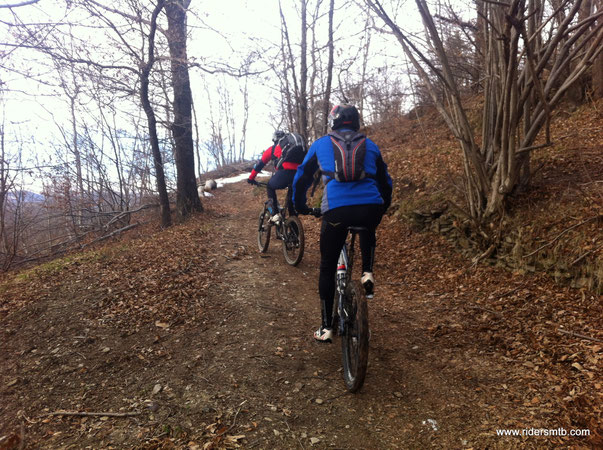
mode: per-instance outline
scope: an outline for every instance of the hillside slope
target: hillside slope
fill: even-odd
[[[302,448],[487,448],[496,449],[602,445],[603,312],[600,298],[587,291],[561,287],[542,274],[524,275],[489,266],[472,267],[444,238],[414,231],[392,213],[379,228],[376,272],[378,293],[370,305],[371,336],[368,375],[362,391],[354,396],[343,389],[339,345],[319,345],[310,337],[320,318],[317,294],[318,220],[303,218],[308,243],[303,261],[296,269],[285,264],[277,241],[264,256],[257,252],[255,226],[265,193],[242,182],[227,186],[205,201],[206,212],[168,230],[139,229],[119,241],[5,278],[0,286],[1,353],[0,368],[0,447],[5,448],[33,447],[56,448]],[[500,436],[501,430],[540,430],[564,430],[567,435]]]
[[[501,238],[494,253],[481,263],[503,267],[518,273],[546,272],[559,283],[603,294],[603,100],[570,111],[562,107],[553,117],[551,131],[552,146],[533,152],[531,167],[533,177],[529,189],[509,198],[507,215],[492,225],[487,234],[500,234]],[[460,148],[436,111],[428,111],[420,118],[403,118],[375,127],[371,134],[381,147],[397,183],[392,214],[401,219],[412,221],[417,229],[429,229],[447,236],[468,260],[482,253],[489,246],[457,209],[464,208],[461,153]],[[480,115],[478,103],[469,101],[470,119],[477,127]]]

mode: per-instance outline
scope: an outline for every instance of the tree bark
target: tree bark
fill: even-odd
[[[603,54],[600,54],[595,60],[592,67],[593,97],[596,99],[603,98]]]
[[[197,190],[194,166],[194,146],[192,134],[192,95],[189,76],[186,43],[186,12],[191,0],[171,0],[166,3],[165,8],[168,20],[168,39],[174,97],[173,105],[174,119],[171,129],[175,147],[174,151],[177,175],[176,209],[179,216],[185,217],[194,211],[202,211],[203,209]]]
[[[157,133],[157,121],[149,97],[149,75],[155,61],[154,49],[155,49],[154,41],[157,24],[157,17],[164,5],[165,0],[159,0],[152,15],[148,40],[148,61],[142,68],[140,78],[141,81],[140,94],[142,106],[147,118],[150,142],[156,174],[156,182],[160,200],[161,222],[163,229],[172,225],[171,217],[162,159]]]
[[[324,101],[324,117],[323,134],[327,134],[328,130],[328,118],[330,110],[330,99],[332,83],[332,78],[334,62],[334,51],[333,28],[334,4],[334,0],[330,0],[329,13],[328,38],[328,54],[327,77]]]
[[[283,57],[283,76],[284,84],[281,88],[283,95],[286,99],[287,103],[287,110],[289,126],[289,130],[299,130],[298,100],[300,97],[294,58],[291,44],[289,36],[287,23],[283,12],[281,2],[279,1],[279,12],[281,20],[281,27],[282,41],[281,45]],[[293,85],[293,99],[292,101],[291,88],[289,84],[288,73],[290,69]]]
[[[308,124],[307,89],[307,19],[307,0],[302,0],[301,17],[301,48],[300,71],[300,95],[298,100],[299,122],[299,132],[304,138],[307,136]]]
[[[595,99],[603,98],[603,54],[600,54],[593,62],[592,69],[591,68],[593,96]],[[597,12],[599,12],[603,9],[603,5],[599,2],[597,8]],[[603,21],[603,17],[599,17],[596,23],[599,26]]]

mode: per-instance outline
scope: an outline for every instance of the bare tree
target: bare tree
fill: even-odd
[[[8,231],[7,223],[9,219],[7,212],[7,206],[14,178],[9,171],[9,162],[5,144],[5,123],[4,118],[0,124],[0,264],[4,270],[9,266],[14,256],[14,248],[10,244],[7,229]]]
[[[603,98],[603,53],[601,53],[593,60],[592,73],[592,80],[593,94],[595,99]],[[597,7],[596,11],[597,13],[602,11],[603,5],[599,2],[593,2],[593,7]],[[597,24],[603,23],[603,18],[599,15],[597,19]]]
[[[152,102],[152,73],[156,58],[156,33],[158,29],[158,18],[166,0],[160,0],[148,10],[145,6],[130,4],[131,10],[125,7],[121,9],[92,0],[71,2],[70,8],[82,8],[87,14],[88,28],[98,30],[98,34],[105,33],[106,41],[99,39],[90,41],[73,33],[78,27],[72,23],[28,24],[20,20],[15,29],[21,34],[19,46],[35,49],[50,58],[54,63],[58,73],[72,74],[62,78],[63,91],[71,98],[72,130],[72,142],[68,144],[75,156],[77,191],[83,191],[82,163],[80,119],[75,110],[78,96],[85,95],[89,98],[94,95],[92,85],[101,84],[103,89],[123,98],[139,98],[138,108],[142,108],[147,117],[148,141],[152,151],[163,226],[169,226],[171,221],[163,161],[157,129],[157,121]],[[118,189],[124,191],[123,179],[119,178]],[[90,88],[89,92],[83,93],[87,83]],[[119,165],[119,156],[115,156],[115,162]],[[105,44],[112,41],[111,49]],[[122,62],[130,59],[131,64]],[[135,43],[137,38],[141,45]],[[47,80],[39,81],[48,84]]]
[[[329,104],[332,91],[334,51],[334,27],[333,23],[334,1],[330,1],[325,12],[323,0],[316,0],[312,2],[304,0],[299,3],[298,15],[294,19],[301,27],[299,43],[293,40],[289,31],[289,25],[280,2],[279,9],[281,20],[281,46],[279,54],[280,65],[275,65],[274,70],[280,82],[280,90],[283,118],[288,123],[288,128],[310,138],[315,138],[323,133],[329,109]],[[321,23],[325,19],[329,21],[327,43],[320,42]]]
[[[248,82],[248,78],[246,77],[242,88],[241,89],[241,93],[243,97],[243,106],[242,104],[243,117],[241,131],[241,138],[239,142],[239,151],[236,157],[237,161],[243,161],[245,157],[246,146],[247,128],[248,121],[249,117],[249,101]]]
[[[27,0],[22,2],[10,4],[4,4],[0,5],[0,8],[9,8],[11,9],[29,5],[37,3],[40,0]]]
[[[185,217],[194,211],[203,211],[202,205],[197,190],[194,167],[194,147],[192,135],[192,95],[190,83],[186,45],[187,36],[186,17],[186,10],[190,4],[190,0],[169,0],[165,7],[168,20],[168,28],[167,35],[170,52],[170,58],[174,99],[173,103],[174,121],[171,127],[175,146],[174,150],[177,173],[176,207],[179,215]]]
[[[235,102],[228,87],[228,79],[221,78],[216,91],[217,96],[211,96],[214,88],[210,88],[209,84],[204,85],[207,98],[207,106],[209,115],[208,120],[210,131],[208,139],[204,142],[204,147],[216,167],[220,167],[242,161],[244,156],[244,150],[246,131],[246,123],[248,119],[248,106],[247,91],[245,86],[242,90],[243,104],[240,113],[243,117],[242,127],[238,127],[237,114],[235,110]],[[241,139],[236,139],[239,132],[241,133]]]
[[[307,0],[301,0],[301,27],[300,70],[300,89],[299,98],[297,99],[298,105],[298,116],[299,120],[298,131],[302,136],[307,136],[308,128],[308,110],[307,87],[308,70],[307,63]]]
[[[159,192],[161,213],[161,219],[162,227],[167,227],[171,226],[171,217],[162,159],[157,132],[157,123],[154,111],[149,98],[149,76],[155,60],[155,36],[157,25],[157,17],[164,5],[164,0],[159,0],[152,14],[148,37],[148,56],[146,62],[141,68],[140,75],[140,96],[143,108],[147,118],[149,130],[149,134],[156,174],[157,188]]]
[[[328,118],[330,107],[330,100],[332,85],[334,58],[333,22],[334,10],[334,0],[330,0],[328,18],[328,44],[327,42],[328,52],[327,77],[325,90],[323,114],[324,114],[323,134],[326,134],[328,130]]]
[[[281,92],[283,93],[286,116],[288,117],[289,129],[294,130],[299,130],[299,121],[300,123],[298,102],[301,94],[298,81],[294,55],[285,16],[283,12],[281,3],[279,0],[279,9],[281,20],[281,29],[282,45],[281,52],[283,60],[282,69],[282,73],[277,72],[277,76],[280,75],[282,80]],[[289,83],[289,73],[291,76],[293,90]]]
[[[443,41],[425,0],[415,0],[426,30],[429,45],[437,57],[437,65],[402,30],[392,19],[379,0],[365,0],[371,8],[393,32],[430,94],[435,105],[460,144],[465,172],[465,194],[471,216],[477,220],[486,219],[504,210],[505,199],[518,185],[522,168],[526,163],[526,155],[535,150],[551,144],[549,126],[551,112],[574,82],[586,71],[603,49],[603,24],[596,21],[602,13],[592,14],[581,21],[577,19],[583,0],[562,3],[562,7],[551,10],[546,7],[545,0],[514,0],[508,3],[486,1],[481,9],[483,16],[484,56],[486,75],[484,93],[485,97],[481,135],[479,140],[469,122],[461,97],[458,80],[454,75]],[[545,132],[544,143],[536,143],[540,130]],[[440,86],[436,86],[430,74],[434,76]],[[444,93],[443,97],[438,96],[439,89]]]

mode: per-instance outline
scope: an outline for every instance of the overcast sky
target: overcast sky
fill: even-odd
[[[192,0],[188,22],[190,33],[188,52],[192,61],[202,64],[219,65],[221,61],[235,67],[253,51],[264,57],[275,55],[280,44],[280,20],[277,0]],[[55,122],[67,128],[70,119],[66,103],[48,95],[53,89],[35,82],[23,74],[8,72],[1,67],[0,80],[9,91],[3,93],[3,110],[7,130],[15,134],[41,157],[52,153],[52,143],[62,141]],[[255,157],[270,144],[270,138],[275,127],[279,125],[274,106],[277,84],[271,71],[248,79],[250,103],[246,148],[246,157]],[[227,89],[232,99],[237,125],[242,121],[243,104],[240,89],[242,80],[222,75],[208,75],[197,69],[191,69],[191,80],[201,139],[208,134],[209,98],[216,114],[219,89]],[[342,2],[336,1],[335,23],[336,29],[336,57],[341,61],[360,44],[360,34],[364,21],[360,8],[352,2],[345,8],[340,7]],[[77,22],[76,13],[62,0],[41,0],[37,3],[16,9],[15,13],[22,21],[57,21],[64,17],[64,22]],[[401,49],[391,35],[374,33],[371,39],[372,68],[386,63],[389,67],[404,66]],[[38,75],[52,72],[52,68],[36,63],[42,58],[33,50],[15,50],[5,47],[0,49],[0,63],[5,64],[7,51],[14,51],[12,60],[23,72],[32,71]],[[408,30],[420,27],[413,1],[392,1],[390,11],[395,11],[399,24]],[[292,40],[299,43],[300,26],[298,15],[294,7],[298,3],[291,0],[282,0]],[[0,42],[11,43],[10,28],[0,23]],[[15,19],[10,10],[0,8],[0,20],[13,23]],[[319,30],[321,43],[327,43],[326,18]],[[252,66],[253,70],[267,70],[266,62],[259,61]],[[94,40],[93,30],[89,39]],[[11,0],[0,0],[3,4]],[[325,9],[329,2],[324,0]],[[376,20],[378,27],[383,26]]]

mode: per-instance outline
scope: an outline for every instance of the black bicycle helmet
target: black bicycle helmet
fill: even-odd
[[[358,131],[360,127],[360,118],[358,110],[355,106],[347,104],[337,105],[333,107],[329,115],[329,125],[333,131],[342,128],[348,128],[355,131]]]
[[[276,130],[273,135],[272,140],[275,144],[279,142],[286,134],[284,131],[280,130]]]

